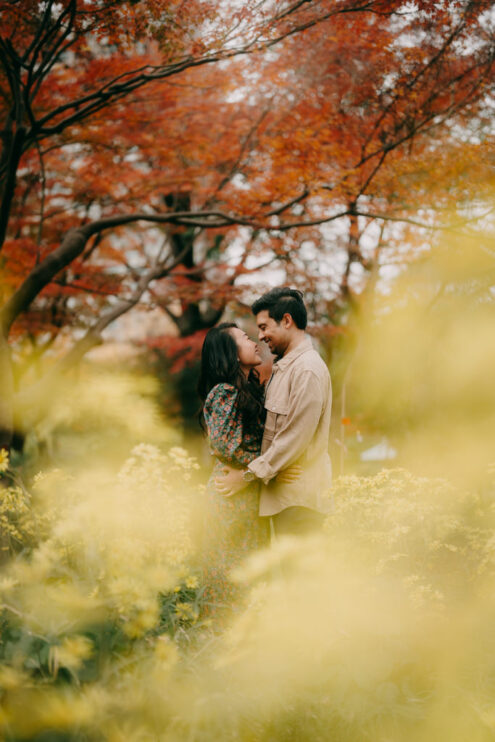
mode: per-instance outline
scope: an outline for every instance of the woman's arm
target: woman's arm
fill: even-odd
[[[245,454],[242,450],[242,423],[241,418],[237,411],[237,404],[238,390],[231,384],[218,384],[209,393],[204,406],[204,416],[209,438],[210,446],[213,454],[223,461],[231,464],[235,467],[245,465]]]

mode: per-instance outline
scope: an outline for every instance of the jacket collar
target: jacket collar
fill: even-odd
[[[304,353],[313,349],[312,341],[307,334],[300,344],[286,355],[279,358],[273,363],[272,373],[283,370],[293,363],[294,360]]]

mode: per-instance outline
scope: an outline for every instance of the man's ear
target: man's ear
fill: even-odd
[[[294,325],[294,321],[292,317],[289,313],[285,313],[282,318],[282,322],[284,329],[288,329]]]

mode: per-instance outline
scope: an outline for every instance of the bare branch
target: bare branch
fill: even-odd
[[[405,82],[405,87],[410,91],[415,85],[433,65],[436,62],[446,53],[465,25],[463,20],[447,38],[445,42],[436,54],[413,76]],[[398,91],[393,97],[391,101],[384,109],[378,118],[367,140],[363,143],[362,152],[362,160],[366,160],[366,150],[369,144],[378,130],[382,122],[401,97]]]
[[[356,211],[357,216],[386,221],[410,224],[424,229],[438,231],[454,232],[463,227],[471,222],[477,222],[486,215],[463,219],[453,223],[447,224],[440,224],[421,222],[422,221],[402,216],[396,216],[384,214],[376,214],[368,212]],[[486,213],[488,214],[493,210],[491,209]]]
[[[270,109],[266,107],[253,125],[243,140],[237,157],[228,174],[224,176],[211,198],[207,201],[206,206],[207,207],[214,202],[215,198],[219,193],[231,179],[238,170],[243,157],[255,133],[267,115]]]
[[[147,65],[132,71],[123,73],[109,81],[97,91],[58,107],[37,121],[37,129],[41,138],[60,133],[73,123],[84,120],[89,116],[150,82],[170,77],[188,69],[214,63],[243,55],[255,53],[274,46],[290,36],[308,29],[338,14],[372,11],[374,2],[372,1],[334,10],[287,29],[270,39],[256,39],[237,47],[225,49],[196,58],[188,56],[171,63],[160,66]],[[50,122],[71,110],[75,112],[55,124],[49,126]],[[26,140],[26,149],[31,145],[34,131],[29,131]],[[284,15],[289,15],[296,11],[300,3],[295,3],[293,7],[288,9]],[[276,21],[277,17],[269,19],[265,27],[269,27]]]
[[[295,205],[305,199],[310,193],[309,188],[305,187],[302,193],[298,196],[276,208],[268,212],[264,215],[265,219],[267,217],[279,215],[291,207]]]
[[[296,228],[314,226],[334,221],[347,216],[351,213],[348,208],[332,215],[274,225],[263,221],[265,217],[258,221],[217,211],[201,212],[175,212],[164,214],[135,214],[115,216],[101,219],[71,230],[66,234],[60,246],[38,264],[6,303],[0,315],[0,324],[6,336],[13,322],[20,313],[25,310],[42,289],[64,268],[83,252],[89,238],[105,230],[141,221],[156,223],[169,223],[187,226],[200,226],[204,228],[218,228],[240,224],[268,232],[282,232]],[[374,219],[407,223],[431,230],[454,230],[473,220],[463,220],[457,224],[437,225],[399,215],[379,214],[356,210],[354,215]],[[190,247],[186,245],[170,264],[160,269],[156,277],[163,277],[182,262]],[[271,218],[272,213],[268,212],[267,217]],[[288,208],[290,203],[283,208]]]

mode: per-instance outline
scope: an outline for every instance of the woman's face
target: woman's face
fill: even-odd
[[[261,356],[255,341],[251,340],[245,332],[239,328],[230,328],[228,331],[234,339],[236,343],[239,361],[242,369],[248,371],[252,368],[262,363]]]

